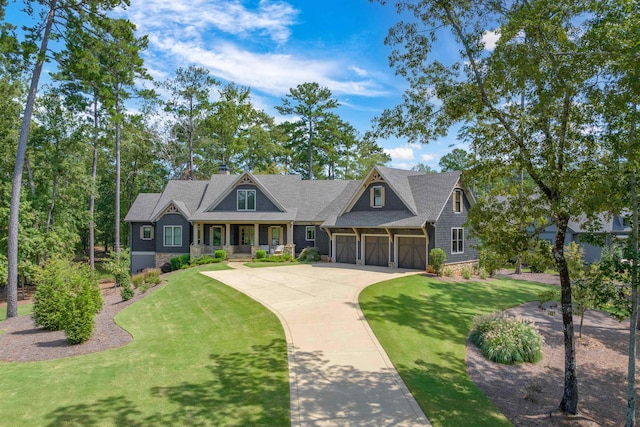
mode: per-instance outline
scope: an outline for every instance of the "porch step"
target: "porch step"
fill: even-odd
[[[245,253],[236,253],[229,255],[227,261],[232,262],[249,262],[253,259],[252,258],[251,254]]]

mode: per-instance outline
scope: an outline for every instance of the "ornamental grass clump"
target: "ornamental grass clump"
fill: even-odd
[[[528,363],[536,363],[542,359],[542,352],[543,338],[533,324],[518,317],[509,316],[504,313],[497,312],[489,314],[477,316],[474,320],[473,328],[470,335],[470,340],[479,347],[485,357],[492,361],[503,364]]]

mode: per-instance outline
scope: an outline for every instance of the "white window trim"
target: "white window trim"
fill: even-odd
[[[166,247],[182,247],[182,241],[183,237],[182,230],[182,226],[170,225],[165,225],[163,229],[163,246]],[[174,230],[176,229],[179,228],[180,230],[180,237],[181,239],[180,244],[175,245],[175,235]],[[168,228],[172,228],[171,235],[172,244],[168,245],[166,243],[167,230]]]
[[[237,211],[256,211],[257,199],[256,189],[238,189],[237,192],[236,203]],[[248,202],[248,195],[249,193],[253,193],[254,201],[254,205],[253,209],[251,209],[247,208]],[[241,192],[245,194],[245,208],[243,209],[238,206],[239,204],[239,195]]]
[[[315,226],[306,226],[305,229],[305,241],[315,241],[316,239],[316,235]],[[309,234],[309,229],[312,229],[313,231],[313,239],[310,239],[308,238]]]
[[[380,208],[384,207],[385,203],[385,190],[384,186],[378,185],[379,186],[374,186],[372,187],[372,191],[371,198],[372,196],[371,205],[374,208]],[[375,201],[376,197],[375,198],[375,193],[378,188],[380,191],[380,204],[376,205]]]
[[[140,239],[145,241],[149,241],[154,239],[154,230],[152,225],[142,225],[140,228]],[[144,231],[145,229],[149,229],[150,231],[150,237],[146,238],[143,236],[145,235]]]
[[[459,188],[455,188],[453,194],[453,212],[456,214],[461,214],[464,210],[463,194],[463,190]],[[460,211],[456,210],[456,206],[457,202],[458,198],[460,202]]]
[[[465,241],[464,236],[464,228],[462,227],[452,227],[451,230],[451,254],[464,254]],[[462,243],[462,251],[453,251],[454,235],[454,230],[458,230],[458,235],[459,239],[455,241],[461,241]],[[457,250],[458,246],[456,243],[456,248]]]

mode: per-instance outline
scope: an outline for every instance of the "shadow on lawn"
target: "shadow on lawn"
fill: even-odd
[[[51,426],[67,425],[72,426],[118,425],[137,426],[160,425],[218,425],[233,426],[258,425],[281,426],[289,425],[289,392],[286,341],[274,338],[269,344],[252,346],[251,352],[238,352],[227,354],[214,354],[210,356],[212,363],[201,376],[201,382],[185,382],[176,385],[150,388],[150,396],[156,400],[152,404],[156,409],[154,414],[144,416],[143,411],[148,414],[149,410],[136,407],[134,396],[115,396],[99,400],[95,403],[74,405],[57,409],[49,415]]]

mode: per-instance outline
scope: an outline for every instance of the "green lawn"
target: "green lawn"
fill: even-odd
[[[379,340],[410,390],[434,426],[459,426],[463,425],[486,426],[512,425],[474,384],[467,374],[465,362],[465,345],[472,319],[475,315],[503,309],[537,299],[537,292],[544,289],[545,285],[505,279],[482,282],[442,282],[423,276],[410,276],[403,278],[379,283],[367,288],[360,294],[359,301],[364,314]]]
[[[197,271],[227,268],[223,263],[178,272],[168,278],[168,284],[118,314],[116,321],[133,335],[134,341],[127,346],[99,353],[45,362],[17,363],[2,363],[0,411],[3,420],[13,426],[108,426],[112,425],[143,426],[185,425],[239,426],[254,425],[289,426],[289,389],[286,342],[282,328],[276,316],[257,303],[237,291],[202,275]]]
[[[33,308],[33,304],[21,304],[19,305],[18,306],[18,316],[28,315],[31,314]],[[0,321],[5,320],[6,318],[6,306],[5,306],[0,309]]]

